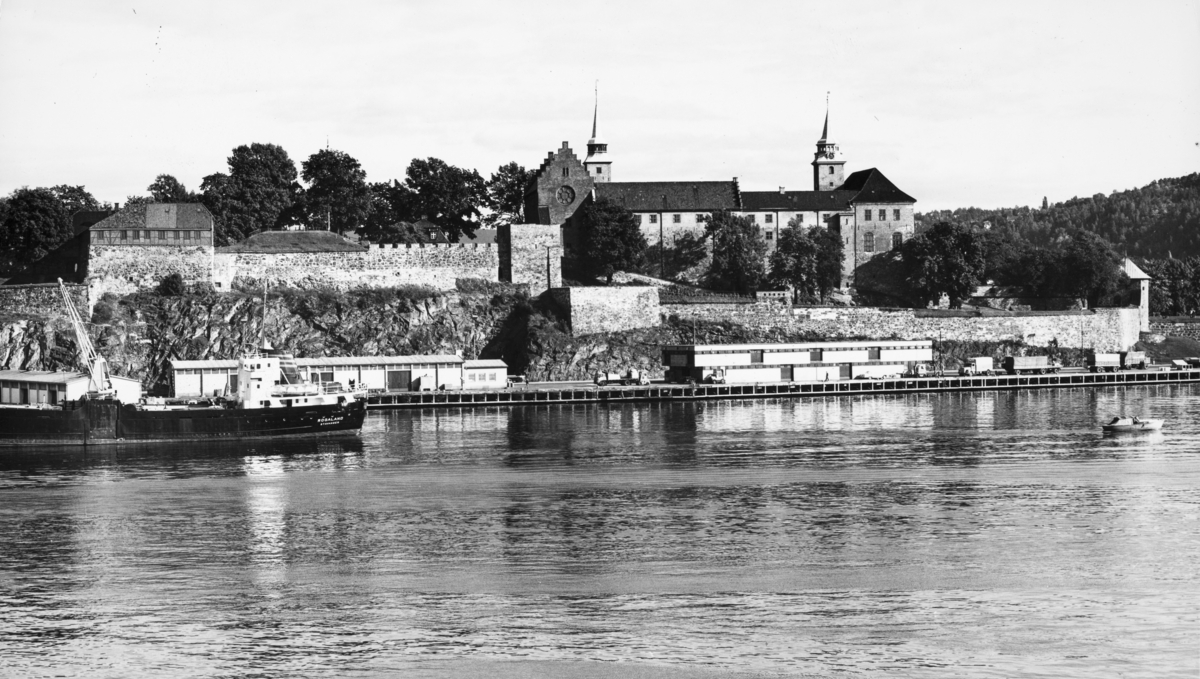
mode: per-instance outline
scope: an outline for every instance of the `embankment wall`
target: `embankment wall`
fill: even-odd
[[[631,287],[565,287],[552,289],[548,292],[562,311],[568,315],[572,335],[577,336],[609,332],[616,332],[658,326],[661,322],[658,288],[653,287]]]
[[[39,284],[0,286],[0,313],[18,316],[54,316],[66,314],[63,304],[58,284]],[[90,307],[88,297],[88,287],[81,284],[67,283],[66,287],[76,308],[86,321],[90,316]]]
[[[500,250],[500,281],[518,284],[528,284],[532,295],[537,295],[549,289],[562,286],[562,266],[563,248],[561,227],[556,225],[521,224],[500,226],[497,231],[497,245]]]
[[[1131,347],[1139,338],[1139,310],[1135,308],[1106,308],[1080,312],[1048,313],[1028,313],[1004,316],[935,315],[912,309],[889,309],[869,307],[792,307],[776,304],[663,304],[660,309],[663,316],[718,322],[727,321],[756,329],[781,328],[796,332],[811,332],[830,339],[868,338],[933,339],[989,342],[1019,339],[1029,345],[1046,346],[1054,343],[1062,347],[1092,347],[1104,351],[1119,351]]]
[[[418,285],[428,286],[440,290],[454,290],[457,278],[472,278],[497,282],[499,267],[498,247],[491,244],[395,244],[391,245],[373,245],[360,251],[342,252],[241,253],[218,252],[214,257],[213,280],[219,290],[228,290],[235,286],[259,287],[265,284],[302,288],[331,288],[341,290]]]
[[[164,277],[178,272],[187,284],[208,283],[212,281],[214,250],[211,245],[153,245],[141,246],[97,244],[94,240],[89,250],[88,277],[91,299],[93,303],[107,292],[123,295],[156,287]]]

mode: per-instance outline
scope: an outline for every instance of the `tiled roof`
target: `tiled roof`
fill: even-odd
[[[89,228],[94,229],[166,229],[213,230],[213,217],[206,207],[199,203],[147,203],[130,205],[93,224]]]
[[[741,210],[741,198],[736,180],[726,181],[688,182],[630,182],[596,183],[595,188],[597,197],[606,199],[635,212]]]
[[[789,191],[781,193],[777,191],[742,191],[743,210],[748,212],[780,210],[784,211],[829,212],[848,210],[850,200],[855,196],[853,192],[836,190],[838,191]]]
[[[915,203],[916,200],[899,189],[876,168],[864,170],[852,173],[838,189],[838,191],[854,191],[856,194],[850,202],[855,203]]]
[[[268,231],[255,234],[238,243],[215,249],[220,253],[278,253],[301,252],[347,252],[368,250],[367,246],[352,243],[334,233],[326,231]]]

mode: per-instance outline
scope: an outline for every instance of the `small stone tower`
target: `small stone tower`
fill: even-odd
[[[845,161],[836,143],[831,140],[828,131],[828,122],[829,114],[827,101],[827,110],[822,134],[817,143],[817,148],[813,163],[814,191],[829,191],[835,189],[844,183],[844,167]]]
[[[598,132],[598,86],[597,86],[592,135],[587,144],[587,154],[584,165],[588,173],[596,183],[607,183],[611,181],[611,161],[607,152],[607,144],[602,139]]]

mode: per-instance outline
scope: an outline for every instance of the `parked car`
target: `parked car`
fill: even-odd
[[[643,371],[635,369],[629,369],[623,374],[614,372],[598,373],[595,378],[595,383],[599,386],[607,386],[611,384],[616,384],[624,386],[639,385],[648,385],[650,381]]]
[[[990,357],[975,357],[968,360],[968,362],[960,369],[959,374],[962,376],[975,376],[984,375],[991,376],[995,374],[994,360]]]

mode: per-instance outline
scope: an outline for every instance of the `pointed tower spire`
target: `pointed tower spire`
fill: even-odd
[[[844,182],[844,161],[836,143],[830,140],[828,131],[829,113],[829,92],[827,92],[826,113],[821,137],[818,141],[813,163],[814,179],[814,191],[821,191],[834,190]]]
[[[825,119],[822,133],[821,140],[828,140],[828,131],[829,109],[829,93],[827,90],[827,102],[826,100],[827,107]]]
[[[586,169],[595,182],[602,183],[611,181],[611,161],[607,153],[607,145],[599,135],[598,126],[598,79],[595,85],[595,97],[592,136],[587,145],[588,154],[584,163]]]
[[[590,142],[594,143],[598,137],[598,79],[595,83],[595,96],[594,109],[593,126],[591,138]]]

